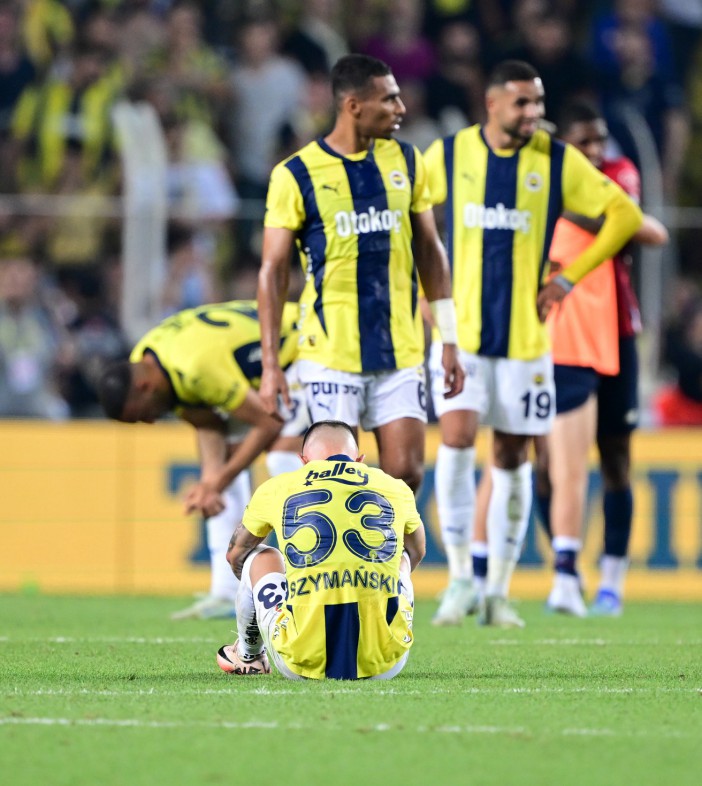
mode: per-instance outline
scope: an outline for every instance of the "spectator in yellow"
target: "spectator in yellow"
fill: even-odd
[[[222,109],[231,99],[227,64],[203,39],[201,13],[197,4],[188,0],[177,0],[169,11],[164,44],[147,61],[146,65],[152,75],[165,75],[177,90],[177,112],[189,119],[197,119],[216,126]]]
[[[110,112],[115,96],[114,82],[106,78],[107,60],[103,50],[92,45],[80,42],[73,48],[67,77],[51,76],[41,83],[27,88],[21,95],[12,120],[12,133],[15,148],[14,153],[19,168],[17,173],[20,190],[46,190],[55,185],[63,169],[67,143],[71,139],[79,140],[83,147],[83,166],[86,176],[90,179],[100,172],[112,148],[113,136]]]

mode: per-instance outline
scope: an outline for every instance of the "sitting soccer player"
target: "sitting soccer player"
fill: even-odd
[[[301,437],[309,422],[301,390],[295,383],[293,362],[297,353],[297,303],[285,304],[279,356],[293,390],[291,418],[284,423],[266,413],[257,392],[261,374],[260,326],[255,301],[234,301],[181,311],[149,331],[135,346],[128,362],[115,363],[105,370],[99,385],[99,398],[108,417],[125,422],[152,422],[172,412],[196,428],[200,465],[200,481],[186,494],[186,513],[199,512],[207,518],[207,537],[211,566],[211,590],[203,599],[173,615],[173,619],[233,617],[235,613],[235,600],[238,583],[225,560],[229,540],[251,494],[248,466],[267,448],[267,467],[271,476],[300,466]]]
[[[270,673],[268,658],[285,678],[391,679],[405,667],[413,640],[413,590],[410,574],[425,554],[425,532],[410,488],[403,482],[362,463],[352,428],[340,421],[318,421],[309,428],[302,443],[302,468],[267,481],[256,490],[231,541],[228,558],[234,572],[241,580],[237,598],[238,640],[219,649],[217,662],[224,671],[240,675]],[[260,544],[274,530],[281,550]]]

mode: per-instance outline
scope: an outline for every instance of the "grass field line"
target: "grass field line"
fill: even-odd
[[[221,644],[222,636],[214,638],[204,637],[133,637],[87,636],[20,637],[0,636],[0,644],[27,642],[38,642],[58,644],[92,643],[109,644],[134,644],[155,645],[188,644]],[[522,646],[526,645],[547,646],[589,646],[593,647],[616,646],[702,646],[702,639],[679,639],[675,640],[647,639],[634,639],[626,640],[595,638],[574,638],[549,638],[526,641],[522,638],[505,638],[490,640],[488,644],[494,646]]]
[[[549,638],[547,639],[538,639],[527,643],[543,646],[591,646],[595,647],[612,646],[697,646],[702,645],[702,639],[684,639],[670,640],[652,639],[628,640],[593,638],[589,639],[583,638]],[[526,644],[522,638],[493,639],[488,644],[495,646],[507,646],[522,645]]]
[[[701,693],[702,688],[676,687],[632,687],[614,688],[589,686],[555,687],[481,687],[416,689],[386,688],[375,690],[370,694],[363,692],[365,696],[395,696],[455,694],[476,695],[584,694],[601,695],[636,695]],[[169,696],[204,695],[242,696],[246,695],[275,697],[289,695],[302,696],[301,690],[282,687],[256,686],[251,688],[191,689],[158,689],[154,688],[131,690],[89,689],[85,688],[73,689],[26,689],[16,687],[9,691],[3,691],[3,695],[24,697],[39,696],[102,696],[111,697],[152,696],[156,697]],[[360,688],[315,684],[313,695],[361,694]]]
[[[535,730],[520,726],[510,727],[479,725],[441,725],[435,726],[421,725],[412,730],[405,724],[392,724],[382,723],[356,728],[360,732],[395,732],[425,734],[433,734],[536,736],[543,734],[553,734],[566,737],[579,736],[625,738],[685,739],[698,737],[697,732],[656,728],[648,730],[628,730],[605,728],[568,728],[550,732],[540,728]],[[11,717],[0,718],[0,725],[33,726],[92,727],[144,728],[159,729],[220,729],[237,730],[258,729],[288,731],[319,730],[316,724],[284,723],[273,721],[168,721],[135,719],[40,717]]]
[[[223,636],[217,638],[179,637],[96,637],[92,636],[80,637],[64,636],[44,637],[10,637],[4,636],[0,638],[0,643],[7,643],[23,641],[31,642],[40,641],[46,643],[66,644],[85,643],[114,643],[159,645],[182,644],[219,644]]]

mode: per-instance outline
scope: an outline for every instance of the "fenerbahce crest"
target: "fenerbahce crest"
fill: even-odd
[[[407,184],[407,179],[404,173],[398,170],[392,170],[389,175],[389,179],[392,185],[399,190],[401,190],[405,188]]]
[[[541,175],[535,172],[531,172],[526,175],[524,184],[527,190],[534,192],[541,190],[543,183],[543,179]]]

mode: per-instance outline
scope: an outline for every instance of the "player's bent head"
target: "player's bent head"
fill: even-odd
[[[316,421],[311,425],[304,436],[301,451],[303,461],[325,459],[333,455],[346,455],[354,459],[358,456],[359,449],[354,431],[347,423],[337,420]]]
[[[332,92],[337,108],[343,97],[349,94],[354,94],[361,97],[372,88],[372,80],[376,77],[383,77],[390,76],[392,72],[389,66],[381,60],[367,55],[357,54],[351,54],[342,57],[336,62],[331,71]]]
[[[132,388],[132,364],[127,361],[121,361],[109,365],[100,377],[97,388],[98,399],[107,417],[116,420],[123,420],[124,410]]]
[[[490,74],[487,83],[487,88],[488,92],[492,88],[503,88],[510,82],[528,82],[541,79],[537,70],[530,64],[525,61],[517,60],[506,60],[497,64]]]

